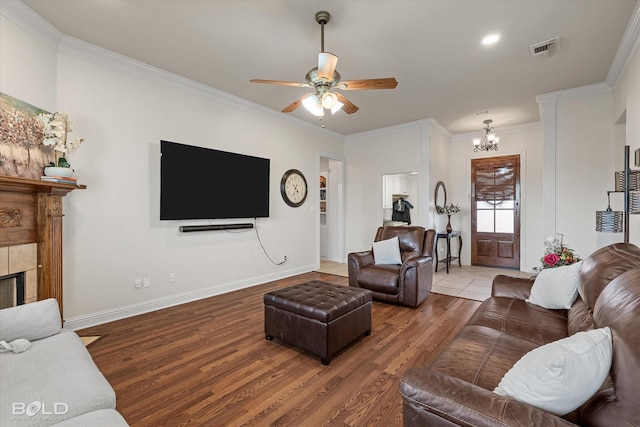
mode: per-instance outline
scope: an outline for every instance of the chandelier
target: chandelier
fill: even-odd
[[[493,131],[494,128],[490,126],[492,122],[491,118],[483,121],[483,123],[487,126],[484,128],[485,134],[482,138],[474,138],[472,139],[474,146],[474,152],[483,151],[489,151],[493,150],[497,152],[498,148],[499,137]]]

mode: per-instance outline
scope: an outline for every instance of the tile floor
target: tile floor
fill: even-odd
[[[438,272],[434,272],[432,290],[432,292],[442,294],[476,300],[483,301],[490,296],[492,279],[498,274],[504,274],[522,277],[529,277],[533,273],[514,270],[464,265],[461,267],[457,264],[452,264],[449,269],[449,274],[446,273],[446,267],[443,265],[439,266]],[[331,261],[321,260],[321,268],[317,271],[348,277],[347,264],[339,263]]]

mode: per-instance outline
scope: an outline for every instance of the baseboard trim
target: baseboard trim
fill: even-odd
[[[76,331],[82,329],[143,314],[161,309],[167,308],[202,299],[238,290],[305,273],[315,270],[314,266],[306,266],[276,274],[265,275],[249,280],[227,283],[211,287],[196,290],[125,306],[65,319],[64,324],[64,328]]]

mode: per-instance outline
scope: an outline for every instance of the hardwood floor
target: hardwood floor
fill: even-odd
[[[408,368],[425,364],[460,329],[480,303],[476,301],[443,295],[433,294],[416,309],[374,302],[372,332],[345,349],[325,367],[315,356],[276,340],[266,341],[263,329],[263,293],[313,279],[347,286],[347,278],[315,272],[301,275],[78,331],[79,335],[103,335],[101,339],[88,348],[94,360],[116,392],[117,408],[131,426],[240,426],[244,425],[341,426],[402,426],[402,402],[399,392],[399,379]]]

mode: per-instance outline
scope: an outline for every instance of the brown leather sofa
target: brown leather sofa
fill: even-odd
[[[435,240],[435,230],[429,229],[419,226],[389,226],[378,228],[374,241],[376,242],[393,238],[397,236],[399,240],[402,265],[387,265],[375,264],[373,250],[350,253],[348,257],[348,264],[349,286],[371,290],[374,300],[399,304],[412,307],[416,307],[428,297],[432,286],[433,264],[432,260]]]
[[[409,369],[403,376],[400,387],[403,403],[404,426],[569,426],[573,425],[594,426],[640,426],[640,248],[632,244],[619,243],[599,249],[583,261],[580,271],[579,297],[569,310],[550,310],[525,302],[534,280],[499,275],[494,279],[492,297],[482,303],[470,320],[461,330],[426,367]],[[579,408],[561,418],[532,406],[492,392],[505,374],[525,353],[537,347],[578,332],[609,326],[613,337],[613,362],[609,376],[598,392]]]

